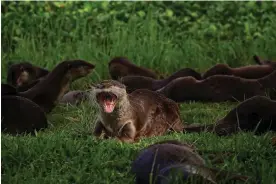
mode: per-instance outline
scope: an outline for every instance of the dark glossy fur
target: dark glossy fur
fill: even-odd
[[[34,81],[42,77],[46,76],[49,72],[49,71],[40,67],[36,66],[35,66],[29,62],[19,62],[21,63],[12,64],[8,67],[7,78],[7,83],[12,85],[15,87],[19,87],[23,86],[28,85]],[[29,75],[28,79],[20,84],[17,83],[17,80],[23,72],[27,72]]]
[[[23,97],[17,96],[2,96],[1,99],[2,103],[1,104],[1,131],[7,133],[14,135],[19,134],[25,133],[29,133],[34,134],[35,131],[38,131],[44,129],[48,127],[46,116],[43,110],[35,103],[30,100]]]
[[[121,78],[120,81],[121,82],[127,87],[127,92],[130,93],[136,90],[137,89],[147,89],[153,91],[155,91],[163,87],[173,80],[177,78],[182,77],[191,76],[199,80],[201,79],[201,75],[192,69],[188,68],[184,68],[174,73],[170,76],[164,79],[157,80],[149,77],[139,76],[126,76]]]
[[[94,90],[94,99],[96,94],[103,90],[107,90],[111,91],[115,87],[119,96],[118,100],[118,104],[113,112],[109,114],[105,113],[100,108],[99,117],[100,117],[96,122],[96,126],[94,130],[94,135],[98,137],[103,133],[105,133],[107,137],[115,137],[120,140],[124,142],[133,142],[137,141],[142,137],[146,137],[164,135],[168,130],[179,131],[183,131],[183,125],[181,121],[180,116],[178,105],[173,101],[167,98],[162,95],[152,91],[141,89],[142,90],[137,90],[128,95],[124,85],[116,81],[108,80],[109,81],[104,81],[97,85]]]
[[[152,183],[156,184],[167,183],[167,177],[175,167],[179,167],[178,171],[183,175],[179,179],[183,181],[187,181],[189,177],[193,176],[193,178],[201,179],[200,183],[207,182],[207,180],[211,183],[216,183],[216,180],[222,179],[226,179],[226,175],[233,179],[245,181],[249,177],[234,174],[223,171],[219,172],[219,170],[206,167],[204,159],[199,155],[189,146],[185,144],[178,141],[162,141],[149,146],[141,150],[136,158],[133,162],[131,166],[131,171],[136,177],[136,184],[150,184],[150,174],[152,174]],[[199,173],[193,174],[189,169],[185,168],[191,166]],[[208,177],[209,175],[209,179],[206,179]]]
[[[258,95],[265,95],[265,91],[264,88],[258,81],[254,80],[243,79],[238,77],[221,75],[216,75],[200,81],[195,79],[192,77],[184,77],[176,79],[171,82],[163,88],[158,91],[162,94],[171,99],[177,102],[183,102],[191,100],[207,102],[238,101],[242,101],[253,96]]]
[[[8,95],[16,95],[17,93],[16,87],[15,89],[13,86],[12,86],[8,84],[5,84],[1,83],[1,96]]]
[[[276,131],[276,101],[275,101],[263,96],[255,96],[241,103],[235,108],[230,111],[225,117],[218,121],[213,125],[209,125],[203,126],[201,125],[192,127],[187,126],[184,130],[187,132],[199,132],[204,131],[213,132],[221,136],[230,135],[238,132],[239,131],[253,131],[257,135],[264,133],[268,131]]]
[[[123,57],[114,57],[109,63],[109,71],[110,75],[113,80],[117,80],[122,77],[131,75],[135,75],[149,77],[155,79],[159,78],[158,77],[158,75],[156,73],[149,69],[142,67],[136,65],[129,61],[127,58]]]
[[[68,90],[71,83],[72,82],[77,79],[88,75],[95,66],[83,60],[71,60],[69,61],[64,61],[60,63],[46,76],[42,79],[34,86],[30,89],[26,91],[22,92],[18,92],[17,95],[22,96],[31,100],[36,103],[47,113],[48,113],[54,108],[57,103]]]
[[[232,68],[226,64],[217,64],[208,70],[203,74],[202,78],[205,79],[211,76],[218,75],[232,75],[238,77],[249,79],[256,79],[261,78],[271,73],[276,70],[276,65],[254,65]]]

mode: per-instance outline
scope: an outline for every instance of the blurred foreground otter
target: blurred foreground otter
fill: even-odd
[[[46,76],[49,72],[49,71],[40,67],[34,65],[29,62],[19,62],[21,63],[12,64],[8,67],[7,78],[7,83],[17,88],[23,87],[27,85],[29,85],[34,81],[42,77]],[[24,90],[19,90],[22,91]]]
[[[163,135],[169,130],[178,131],[183,131],[183,125],[181,121],[178,105],[173,101],[167,98],[162,95],[152,91],[141,89],[128,94],[124,85],[117,81],[111,80],[105,80],[94,86],[91,91],[92,100],[96,103],[99,109],[99,112],[94,131],[94,135],[98,137],[103,133],[105,133],[105,137],[115,137],[123,142],[133,142],[138,141],[140,137],[145,137]]]
[[[201,131],[213,132],[220,136],[224,136],[233,134],[239,131],[253,131],[257,136],[268,131],[276,131],[276,101],[275,101],[263,96],[255,96],[241,103],[235,108],[230,111],[225,117],[219,120],[215,124],[207,125],[189,125],[183,129],[186,132],[203,132]]]
[[[8,133],[14,135],[24,133],[30,133],[34,134],[35,131],[38,131],[44,129],[48,127],[47,119],[44,111],[35,103],[30,100],[23,97],[17,96],[10,96],[2,95],[1,98],[1,131],[5,133]]]
[[[202,183],[220,183],[220,180],[224,182],[228,180],[239,180],[245,182],[248,180],[248,177],[217,169],[211,168],[205,165],[204,159],[199,155],[196,152],[193,148],[186,144],[175,140],[171,141],[170,140],[156,143],[147,147],[140,151],[137,157],[133,162],[131,167],[131,171],[136,177],[136,184],[158,184],[181,183],[188,182],[201,184]]]
[[[259,79],[244,79],[239,77],[220,75],[216,75],[200,81],[195,79],[191,77],[184,77],[178,78],[172,81],[168,85],[156,91],[161,93],[167,97],[179,103],[191,100],[207,102],[237,101],[243,101],[254,96],[258,95],[265,96],[269,96],[274,100],[276,97],[276,70],[269,75]]]
[[[202,79],[201,78],[201,75],[192,69],[188,68],[184,68],[174,73],[170,76],[164,79],[157,80],[149,77],[139,76],[128,76],[122,77],[119,81],[125,85],[128,93],[135,91],[137,89],[147,89],[153,91],[155,91],[163,87],[173,80],[178,78],[181,77],[191,76],[198,80]]]
[[[239,67],[235,68],[231,68],[229,65],[225,64],[218,64],[212,67],[204,73],[202,77],[205,79],[211,76],[218,75],[231,75],[243,78],[250,79],[256,79],[264,77],[276,70],[276,62],[268,61],[262,61],[257,55],[253,56],[254,60],[259,64],[257,65],[252,65]]]
[[[64,61],[60,63],[46,76],[38,82],[38,83],[28,90],[23,92],[17,92],[16,95],[21,96],[27,98],[31,100],[37,104],[48,114],[55,106],[58,101],[60,101],[63,96],[69,89],[70,84],[74,81],[89,74],[95,67],[94,65],[87,62],[83,60],[70,60],[68,61]]]
[[[117,80],[124,76],[135,75],[149,77],[155,79],[159,78],[158,77],[158,75],[156,73],[149,69],[142,67],[136,65],[130,62],[127,58],[123,57],[115,57],[110,61],[108,65],[109,67],[109,71],[110,75],[113,80]]]

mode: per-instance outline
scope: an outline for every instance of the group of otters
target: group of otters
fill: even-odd
[[[154,71],[134,64],[124,57],[115,57],[108,64],[111,80],[104,80],[90,86],[88,90],[82,91],[69,91],[70,84],[74,81],[91,73],[95,65],[83,60],[71,60],[60,62],[51,72],[28,62],[13,63],[8,66],[7,83],[1,83],[2,115],[1,119],[2,132],[12,134],[30,133],[47,128],[47,120],[46,116],[58,103],[77,105],[81,102],[87,100],[98,107],[98,117],[93,130],[94,136],[104,139],[113,138],[123,142],[132,143],[136,142],[142,137],[160,136],[172,131],[189,133],[194,132],[211,132],[221,136],[230,135],[239,131],[252,131],[257,134],[276,130],[276,61],[261,60],[258,56],[252,56],[257,64],[233,68],[225,64],[218,64],[209,69],[202,75],[190,68],[184,68],[167,77],[161,77]],[[191,181],[202,183],[219,183],[220,179],[239,180],[243,182],[248,181],[250,177],[232,173],[208,167],[203,159],[193,146],[176,140],[161,141],[143,149],[133,162],[131,171],[136,174],[136,183],[142,184],[151,183],[175,183]],[[179,104],[188,101],[214,102],[233,101],[241,102],[223,118],[212,124],[207,125],[187,124],[180,119]]]

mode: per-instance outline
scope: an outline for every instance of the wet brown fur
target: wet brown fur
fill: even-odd
[[[40,67],[34,65],[29,62],[19,62],[21,63],[12,64],[8,67],[7,78],[7,83],[17,88],[19,87],[23,87],[30,84],[34,81],[41,78],[46,76],[49,72],[49,71]],[[26,79],[23,79],[24,71],[27,76]],[[20,78],[22,81],[22,83],[17,83],[17,80]],[[27,88],[23,88],[21,89],[25,89]],[[22,91],[24,90],[20,90],[18,91]]]
[[[239,77],[249,79],[256,79],[261,78],[271,73],[276,70],[276,65],[252,65],[234,68],[231,68],[229,65],[225,64],[216,64],[216,65],[212,67],[203,74],[202,78],[205,79],[211,76],[218,75],[227,75]]]
[[[239,77],[220,75],[216,75],[200,81],[195,79],[192,77],[184,77],[176,79],[172,81],[167,85],[159,90],[158,91],[163,94],[167,97],[179,103],[190,100],[201,101],[213,102],[232,101],[242,101],[253,96],[258,95],[265,95],[265,91],[263,86],[259,82],[255,80],[244,79]]]
[[[156,73],[149,69],[142,67],[136,65],[129,61],[127,58],[123,57],[114,57],[109,63],[109,71],[110,75],[113,80],[117,80],[121,78],[122,77],[132,75],[136,75],[148,77],[155,79],[159,78],[158,77],[158,75]]]
[[[196,153],[194,149],[187,144],[179,141],[173,140],[166,141],[158,142],[147,147],[141,150],[137,158],[133,161],[131,171],[132,173],[136,174],[136,184],[145,184],[150,182],[150,174],[153,174],[153,180],[159,183],[162,178],[162,169],[174,166],[181,164],[183,166],[193,166],[199,173],[196,175],[203,177],[210,178],[204,181],[208,180],[212,183],[217,183],[217,180],[225,180],[228,176],[231,179],[244,181],[249,180],[247,176],[240,175],[217,169],[210,168],[205,166],[205,161],[200,155]],[[194,175],[191,172],[190,175]]]
[[[182,77],[191,76],[199,80],[201,79],[201,75],[192,69],[188,68],[184,68],[174,73],[170,76],[164,79],[161,79],[157,80],[149,77],[139,76],[128,76],[122,77],[119,81],[125,85],[128,93],[130,93],[136,90],[137,89],[147,89],[153,91],[155,91],[163,87],[173,80],[177,78]]]
[[[112,113],[108,114],[100,110],[99,117],[96,122],[96,126],[94,130],[94,135],[99,137],[103,131],[108,137],[115,137],[120,140],[124,142],[133,142],[137,141],[142,137],[146,137],[164,135],[168,130],[179,131],[183,130],[183,125],[181,121],[180,116],[178,105],[173,101],[167,98],[162,95],[155,92],[143,89],[134,91],[130,94],[126,94],[126,90],[124,85],[116,81],[108,80],[109,81],[104,81],[99,84],[100,87],[95,87],[100,91],[103,89],[105,89],[116,86],[121,96],[118,100],[118,105]]]
[[[48,113],[54,108],[57,103],[69,89],[70,83],[79,78],[83,77],[87,75],[94,69],[94,65],[83,60],[70,60],[68,61],[64,61],[60,63],[46,76],[42,79],[34,86],[28,90],[23,92],[20,92],[16,95],[22,96],[31,100],[36,103],[47,113]]]
[[[264,133],[268,131],[276,131],[276,101],[275,101],[263,96],[255,96],[241,103],[236,107],[231,110],[225,117],[219,120],[214,124],[203,126],[204,125],[194,126],[190,125],[185,127],[184,130],[186,132],[203,132],[201,131],[213,132],[221,136],[230,135],[238,132],[239,131],[253,131],[257,135]]]

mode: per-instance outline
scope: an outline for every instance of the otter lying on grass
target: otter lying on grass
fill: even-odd
[[[183,131],[183,125],[180,119],[180,115],[178,105],[173,101],[155,92],[147,90],[137,90],[128,95],[125,86],[119,82],[112,80],[105,80],[96,85],[93,86],[91,92],[91,96],[93,100],[97,105],[99,112],[94,131],[94,135],[98,137],[103,133],[105,133],[105,137],[115,137],[124,142],[133,142],[138,141],[140,137],[145,137],[163,135],[169,130],[178,131]]]

